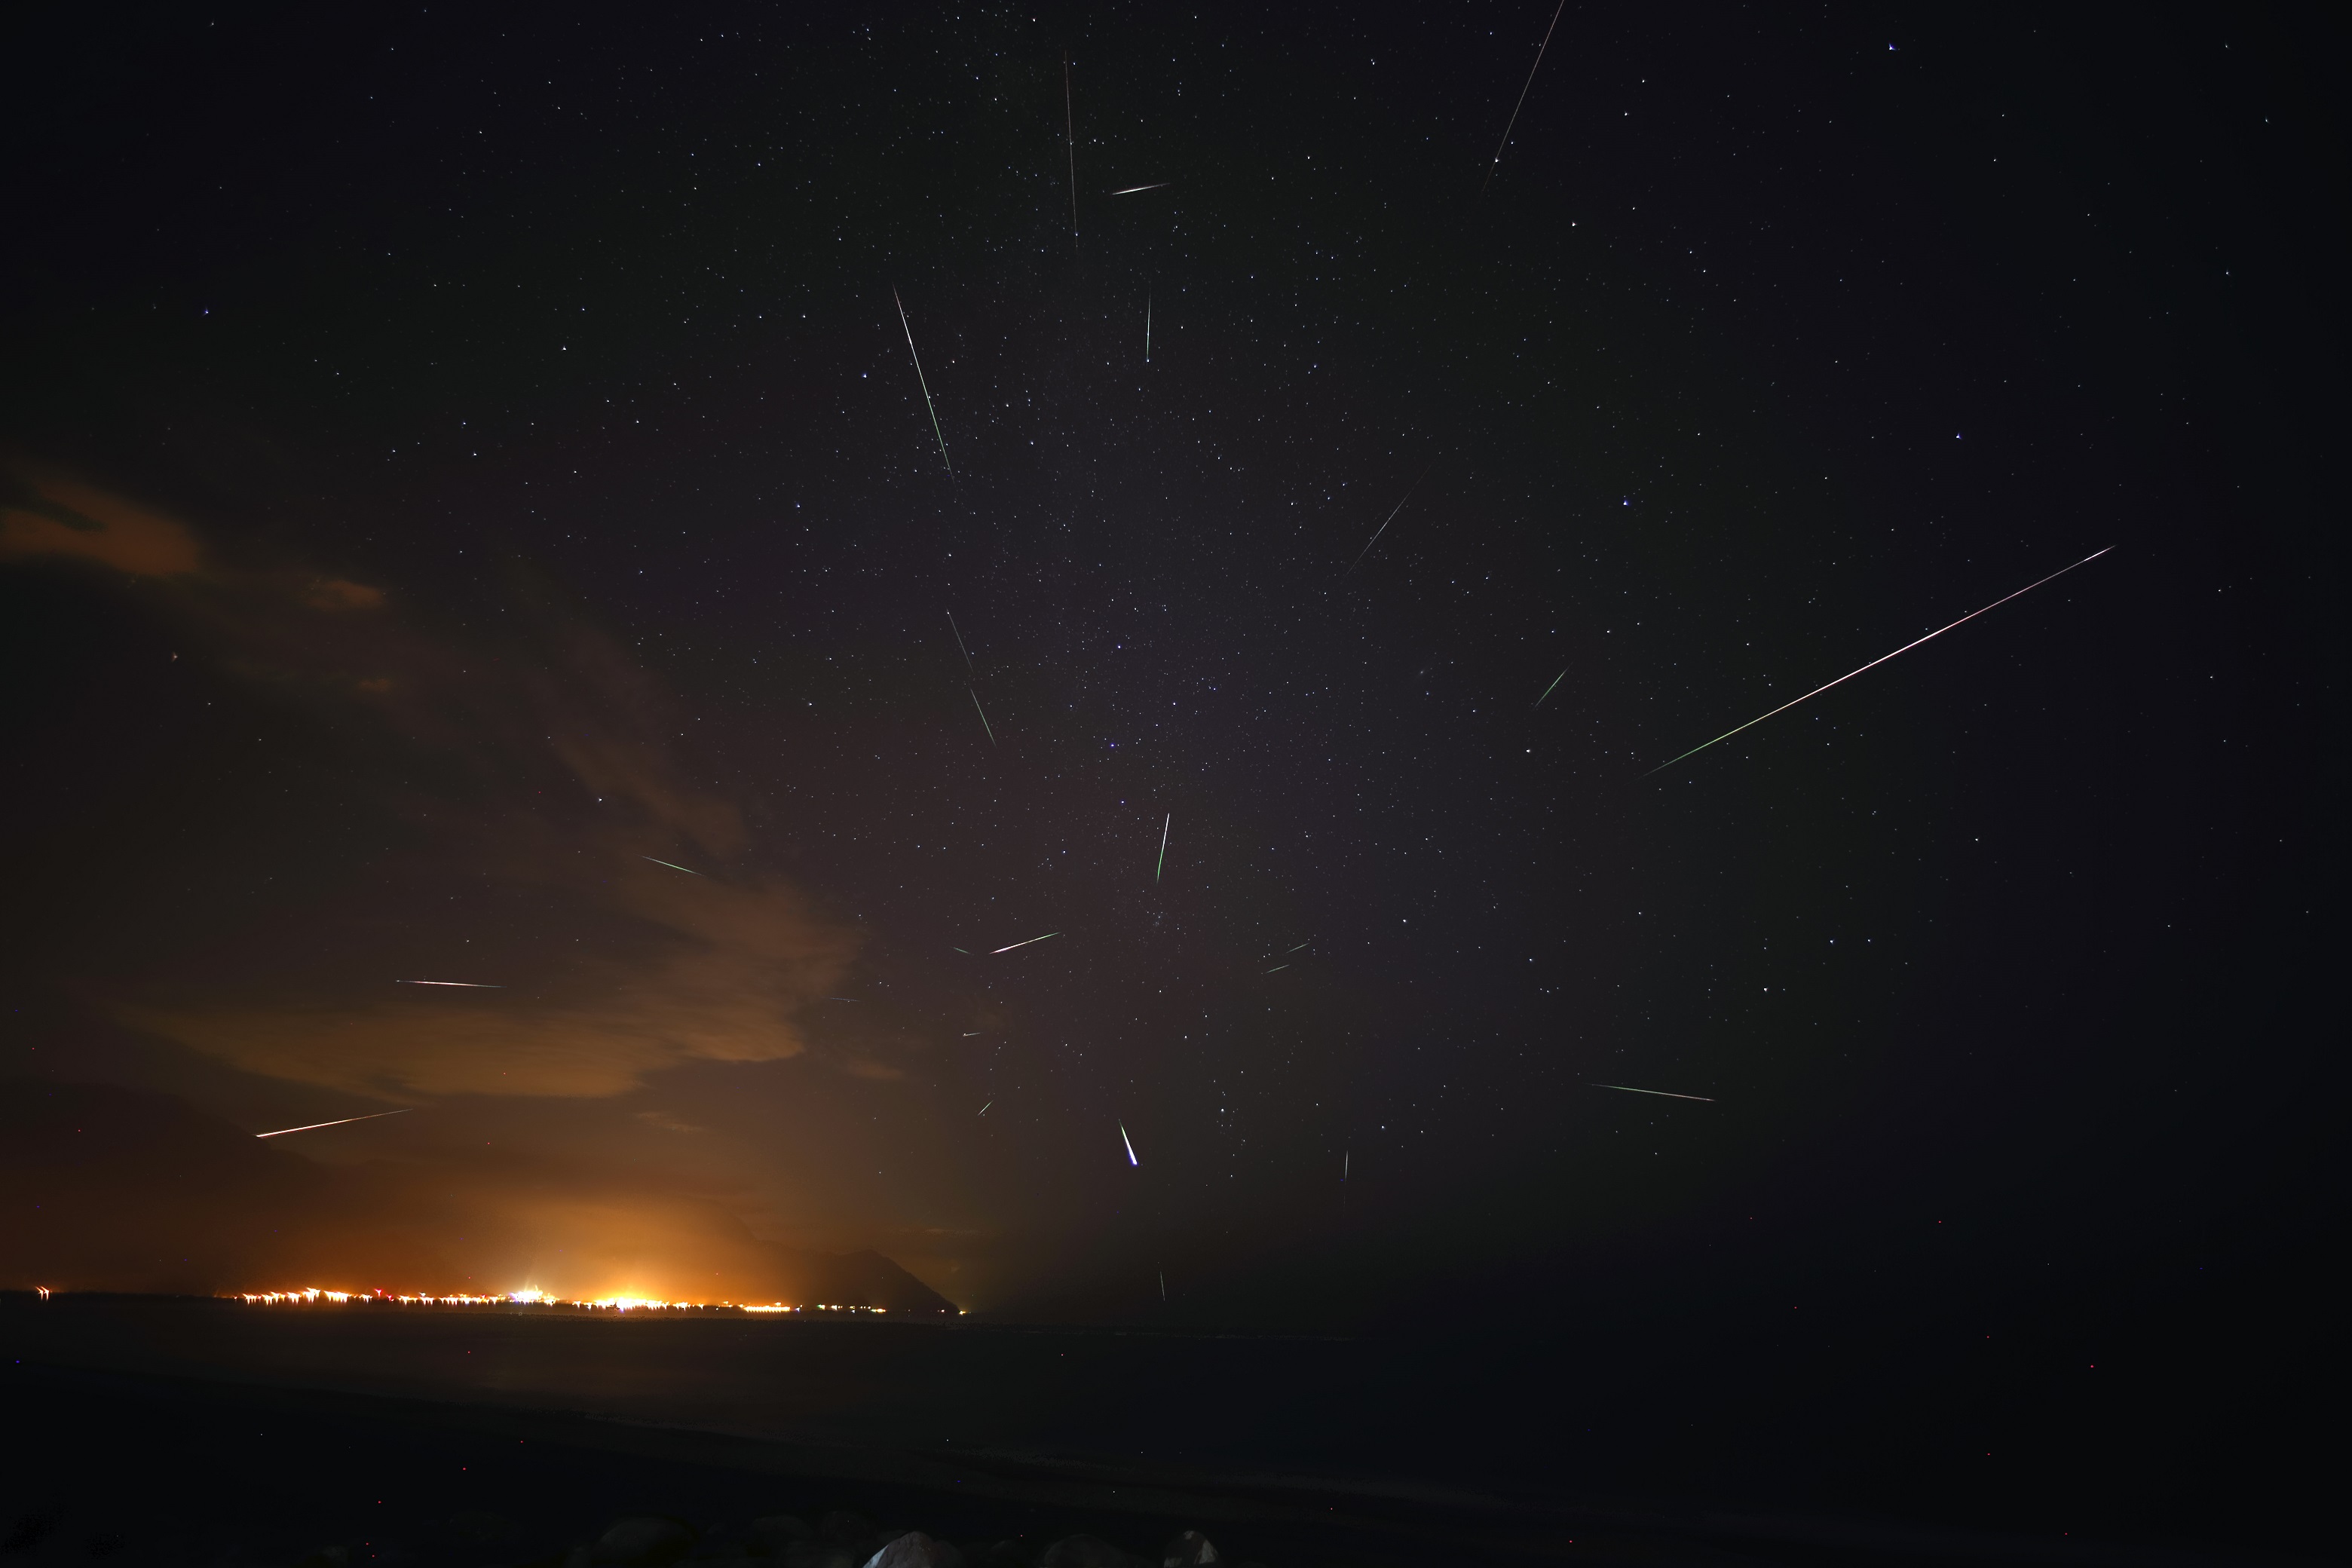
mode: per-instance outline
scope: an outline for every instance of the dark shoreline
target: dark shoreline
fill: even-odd
[[[1204,1530],[1231,1560],[1290,1565],[1583,1561],[1659,1563],[1916,1564],[2189,1565],[2294,1562],[2279,1556],[1975,1534],[1880,1520],[1763,1517],[1693,1508],[1617,1507],[1319,1478],[1191,1474],[1000,1453],[937,1454],[767,1440],[560,1411],[393,1398],[342,1391],[14,1363],[5,1373],[8,1408],[47,1435],[43,1454],[9,1485],[7,1529],[47,1517],[66,1533],[136,1548],[163,1527],[208,1537],[223,1554],[178,1560],[297,1563],[323,1547],[394,1542],[411,1561],[454,1562],[464,1547],[442,1539],[447,1520],[490,1507],[518,1524],[512,1553],[477,1548],[466,1561],[530,1563],[559,1555],[621,1516],[656,1513],[709,1525],[785,1510],[812,1517],[841,1508],[964,1542],[1014,1541],[1035,1553],[1055,1539],[1083,1532],[1143,1552],[1186,1529]],[[205,1510],[206,1468],[236,1472],[242,1484]],[[299,1447],[256,1464],[277,1430]],[[120,1486],[145,1505],[125,1509],[103,1500]],[[156,1464],[142,1467],[134,1431],[157,1447]],[[338,1509],[335,1477],[363,1483]],[[370,1508],[358,1491],[403,1493]],[[182,1423],[212,1437],[181,1437]]]
[[[1318,1453],[1286,1461],[1237,1439],[1223,1451],[1142,1453],[1103,1443],[1020,1440],[1011,1415],[996,1441],[934,1436],[941,1415],[892,1386],[852,1409],[860,1382],[760,1419],[756,1398],[722,1405],[703,1391],[670,1386],[683,1366],[751,1395],[856,1355],[893,1357],[892,1370],[923,1384],[940,1345],[1021,1353],[959,1358],[968,1384],[938,1391],[940,1406],[1027,1384],[1052,1345],[1106,1352],[1095,1378],[1135,1377],[1134,1398],[1218,1397],[1195,1382],[1199,1355],[1339,1353],[1342,1373],[1374,1368],[1366,1342],[1297,1340],[992,1325],[909,1338],[899,1322],[796,1323],[782,1331],[796,1358],[764,1369],[731,1358],[740,1329],[680,1316],[667,1327],[697,1331],[611,1341],[612,1314],[402,1313],[85,1296],[0,1310],[7,1331],[5,1397],[18,1430],[46,1435],[5,1498],[15,1522],[52,1511],[92,1538],[194,1530],[218,1551],[158,1561],[295,1563],[323,1546],[379,1538],[406,1543],[412,1562],[538,1563],[631,1513],[670,1514],[706,1527],[780,1512],[815,1517],[839,1508],[960,1542],[1013,1541],[1033,1554],[1055,1539],[1084,1532],[1145,1553],[1187,1528],[1205,1531],[1227,1559],[1292,1564],[1589,1560],[1633,1563],[2189,1564],[2294,1562],[2275,1552],[1937,1526],[1868,1510],[1700,1501],[1516,1475],[1412,1472],[1419,1447],[1400,1440],[1391,1466],[1341,1469]],[[439,1331],[463,1322],[555,1331],[587,1397],[572,1401],[520,1379],[499,1387],[496,1352],[514,1340]],[[447,1540],[448,1521],[471,1511],[513,1521],[511,1553]],[[433,1326],[394,1351],[331,1330],[399,1320]],[[670,1353],[640,1367],[592,1366],[583,1346]],[[428,1380],[425,1352],[488,1381]],[[1118,1404],[1129,1391],[1081,1384],[1098,1403]]]

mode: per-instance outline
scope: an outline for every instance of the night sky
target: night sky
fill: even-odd
[[[763,1300],[792,1288],[778,1250],[879,1250],[974,1310],[1294,1323],[1757,1289],[1907,1303],[2168,1299],[2201,1270],[2275,1281],[2334,1224],[2341,1053],[2317,994],[2338,964],[2341,619],[2320,543],[2340,527],[2342,142],[2313,20],[2256,10],[1569,7],[1494,163],[1550,10],[1490,4],[1374,10],[561,9],[68,11],[11,21],[9,240],[0,249],[0,626],[7,668],[0,843],[9,1114],[7,1285],[520,1289]],[[2111,554],[1663,772],[1664,760],[2106,546]],[[251,1132],[405,1108],[407,1114],[255,1143]]]

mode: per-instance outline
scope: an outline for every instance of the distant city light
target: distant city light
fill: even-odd
[[[812,1310],[854,1314],[887,1315],[889,1308],[859,1304],[740,1303],[732,1301],[675,1300],[622,1293],[586,1299],[563,1299],[534,1287],[497,1294],[450,1293],[446,1294],[338,1290],[311,1287],[289,1289],[237,1292],[228,1298],[254,1305],[305,1305],[321,1302],[457,1307],[532,1307],[623,1313],[634,1311],[737,1311],[748,1314],[782,1315]],[[968,1315],[962,1309],[942,1308],[941,1312]]]

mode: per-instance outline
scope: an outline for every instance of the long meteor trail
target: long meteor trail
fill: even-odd
[[[1903,647],[1704,743],[1647,772],[1641,777],[1648,777],[1769,719],[1946,633],[2111,552],[2112,545],[2099,551]]]
[[[1160,188],[1167,188],[1173,182],[1158,183],[1115,190],[1107,194],[1112,196],[1117,196],[1145,192]]]
[[[464,988],[506,988],[502,985],[481,983],[469,983],[436,980],[410,980],[401,979],[394,982],[399,984]]]
[[[992,955],[999,954],[1062,934],[1057,931],[1045,934],[1036,938],[1028,939],[993,951]]]
[[[1535,60],[1494,157],[1486,181],[1482,182],[1481,192],[1482,196],[1499,167],[1500,157],[1507,147],[1511,132],[1529,90],[1553,31],[1564,9],[1565,0],[1561,0],[1543,39]]]
[[[982,721],[984,730],[993,747],[996,744],[991,726],[976,694],[976,689],[969,689],[976,710]]]
[[[918,373],[919,384],[923,393],[945,467],[952,478],[953,473],[936,412],[911,335],[911,328],[901,300],[894,286],[893,295],[909,346],[910,357]]]
[[[401,1110],[339,1120],[255,1134],[256,1139],[265,1139],[352,1122],[406,1113],[410,1107]]]
[[[1633,1088],[1627,1086],[1604,1084],[1595,1082],[1592,1086],[1626,1092],[1633,1092],[1668,1098],[1675,1098],[1711,1103],[1717,1102],[1712,1097],[1704,1097]]]
[[[1074,111],[1072,101],[1068,57],[1066,49],[1063,55],[1066,104],[1066,142],[1068,152],[1071,209],[1074,251],[1078,248],[1077,195],[1075,174],[1075,151]]]
[[[1120,1131],[1131,1166],[1136,1166],[1139,1165],[1131,1143],[1131,1140],[1129,1136],[1122,1123],[1120,1123]]]
[[[1348,576],[1370,552],[1407,501],[1429,471],[1429,468],[1425,467],[1423,475],[1417,478],[1411,486],[1363,549],[1342,574],[1343,579]]]
[[[1565,667],[1555,680],[1548,686],[1533,706],[1535,708],[1540,708],[1544,700],[1549,697],[1567,673],[1567,669]]]
[[[1160,850],[1158,863],[1155,868],[1155,883],[1160,881],[1164,867],[1165,853],[1168,843],[1170,830],[1172,826],[1172,811],[1166,817],[1163,823],[1163,837]]]
[[[701,876],[701,873],[694,871],[689,868],[653,858],[640,856],[652,863],[685,872],[686,874]]]

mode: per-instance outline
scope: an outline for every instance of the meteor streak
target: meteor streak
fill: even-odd
[[[1511,132],[1529,89],[1551,35],[1564,8],[1565,0],[1561,0],[1549,26],[1533,65],[1496,153],[1486,181],[1482,182],[1481,192],[1482,196],[1498,169],[1501,155],[1507,144]]]
[[[405,1113],[414,1107],[395,1110],[279,1130],[253,1135],[257,1139],[265,1139],[352,1122]]]
[[[987,1110],[992,1104],[992,1100],[984,1104],[978,1114],[984,1116]]]
[[[1120,1131],[1131,1166],[1136,1166],[1139,1165],[1131,1143],[1131,1140],[1129,1136],[1122,1123],[1120,1123]]]
[[[650,857],[640,857],[656,864],[663,866],[692,875],[701,876],[703,874],[683,867]]]
[[[1148,289],[1147,293],[1147,312],[1145,351],[1145,363],[1149,364],[1150,357],[1151,319],[1151,291]]]
[[[1280,972],[1293,966],[1286,963],[1286,964],[1277,966],[1274,969],[1263,973],[1268,974]]]
[[[1139,193],[1169,186],[1173,182],[1161,182],[1118,190],[1108,193],[1111,197]]]
[[[960,630],[954,623],[951,611],[946,613],[960,651],[967,664],[968,677],[977,679],[968,650],[961,637]]]
[[[1430,468],[1425,467],[1423,475],[1417,478],[1371,538],[1342,575],[1343,579],[1351,573],[1377,542],[1393,519],[1402,510],[1428,472]]]
[[[1641,775],[1643,779],[1737,734],[1917,647],[2109,552],[2113,546],[2106,547],[1914,641],[1892,652],[1707,742]]]
[[[937,419],[936,411],[911,336],[911,328],[901,300],[894,286],[893,295],[909,346],[910,357],[918,373],[919,384],[923,393],[945,466],[952,478],[953,470],[945,447],[943,434]]]
[[[1540,708],[1543,702],[1550,694],[1566,674],[1565,667],[1553,682],[1549,685],[1534,705],[1534,708]]]
[[[1172,826],[1172,811],[1167,816],[1163,823],[1163,839],[1160,849],[1159,861],[1155,868],[1155,883],[1159,882],[1164,868],[1164,861],[1170,829]]]
[[[1668,1098],[1675,1098],[1711,1103],[1717,1102],[1710,1097],[1702,1097],[1633,1088],[1627,1086],[1595,1083],[1591,1086],[1628,1092],[1633,1092]]]
[[[1063,56],[1066,103],[1066,142],[1068,152],[1074,253],[1078,247],[1077,199],[1075,174],[1074,111],[1072,106],[1069,64],[1066,49]]]
[[[976,689],[969,689],[971,693],[975,708],[982,721],[984,730],[993,747],[996,743],[993,737],[992,729],[977,697]]]
[[[469,983],[432,980],[395,980],[394,984],[413,984],[467,988],[506,988],[502,985],[476,983]]]
[[[1055,936],[1063,933],[1057,931],[1045,934],[1036,938],[1028,939],[993,951],[992,955],[999,954]]]

